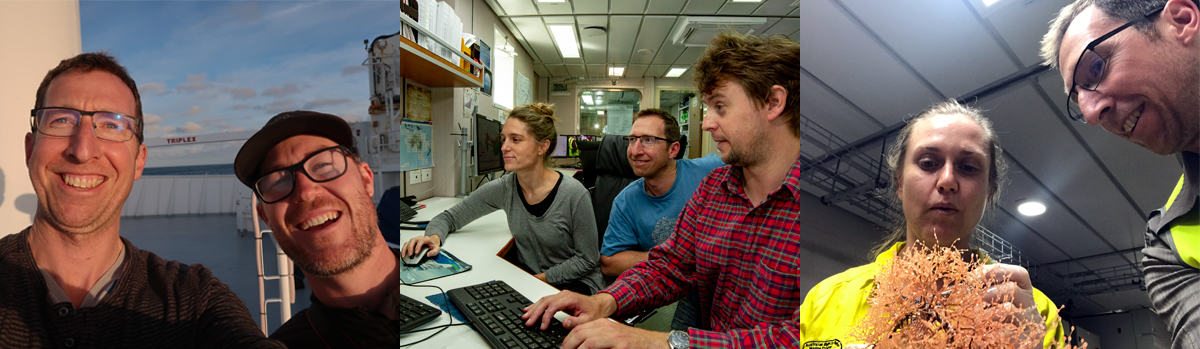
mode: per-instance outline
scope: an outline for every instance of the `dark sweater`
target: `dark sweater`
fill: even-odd
[[[70,302],[49,305],[46,283],[33,258],[27,239],[28,229],[0,239],[0,348],[283,348],[282,344],[266,339],[238,297],[201,265],[189,265],[164,260],[152,253],[137,249],[127,239],[121,238],[127,254],[116,288],[94,308],[74,309]]]
[[[314,294],[310,298],[311,303],[310,307],[299,312],[272,333],[270,338],[285,343],[290,349],[322,349],[334,346],[323,340],[313,327],[313,322],[309,317],[310,309],[320,308],[330,324],[334,326],[357,348],[394,348],[400,346],[400,333],[401,321],[390,319],[379,311],[362,308],[337,308],[324,305]],[[395,289],[390,290],[389,296],[379,307],[394,307],[397,313],[401,313],[400,302],[396,301],[401,296],[398,283]],[[400,254],[398,249],[390,249],[399,262]]]

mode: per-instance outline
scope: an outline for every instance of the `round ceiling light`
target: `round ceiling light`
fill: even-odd
[[[1042,214],[1046,212],[1046,207],[1043,203],[1036,201],[1024,201],[1019,203],[1017,209],[1020,214],[1027,216],[1037,216]]]

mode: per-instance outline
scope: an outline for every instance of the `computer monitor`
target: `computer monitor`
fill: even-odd
[[[596,141],[600,140],[600,136],[582,135],[576,135],[571,137],[568,141],[567,154],[568,157],[576,158],[580,157],[579,141]]]
[[[551,154],[551,158],[564,158],[568,157],[569,138],[574,136],[570,135],[558,135],[556,141],[555,149]]]
[[[475,144],[476,175],[480,175],[503,170],[504,166],[503,157],[500,150],[502,145],[501,136],[501,126],[500,122],[489,119],[482,115],[477,114],[475,118]]]

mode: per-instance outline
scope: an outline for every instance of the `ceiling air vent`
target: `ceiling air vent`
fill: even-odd
[[[563,83],[551,83],[550,95],[558,96],[561,95],[570,95],[570,94],[567,88],[567,84]]]
[[[672,30],[672,43],[685,46],[706,46],[710,40],[723,30],[730,30],[745,34],[750,32],[752,28],[766,23],[766,18],[760,17],[714,17],[684,16]]]

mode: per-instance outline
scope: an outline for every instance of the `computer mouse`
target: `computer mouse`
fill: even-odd
[[[409,266],[418,266],[422,264],[430,258],[426,256],[430,249],[429,247],[423,247],[419,252],[411,256],[406,256],[402,257],[402,261],[404,265]]]

